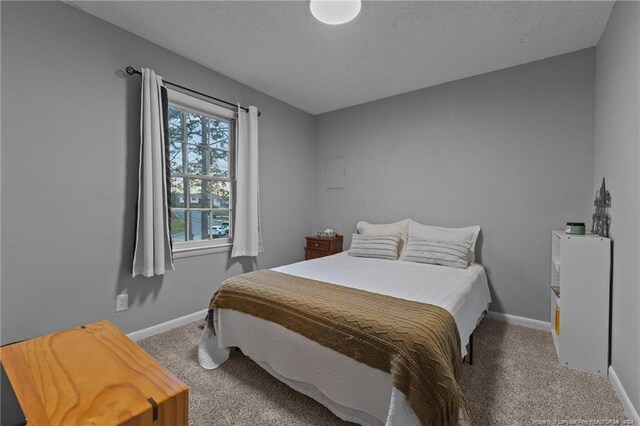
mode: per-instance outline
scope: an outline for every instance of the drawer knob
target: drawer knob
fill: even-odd
[[[315,243],[315,247],[318,247],[318,245],[319,244]]]

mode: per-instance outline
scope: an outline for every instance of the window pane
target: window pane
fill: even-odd
[[[184,173],[183,160],[183,144],[178,142],[170,142],[170,150],[169,157],[170,163],[170,169],[172,173]]]
[[[184,178],[171,178],[171,207],[185,207]]]
[[[206,210],[190,210],[189,213],[191,224],[191,238],[189,239],[196,241],[205,239],[209,239],[209,229],[211,221],[211,212]]]
[[[172,142],[183,142],[183,112],[179,109],[170,105],[169,110],[169,140]]]
[[[190,203],[190,208],[211,208],[210,195],[210,187],[211,183],[207,180],[192,178],[188,178],[189,185]]]
[[[211,147],[220,149],[229,150],[229,123],[224,121],[219,121],[213,118],[209,118],[209,143]]]
[[[205,157],[204,152],[206,148],[199,146],[187,145],[188,162],[187,166],[189,174],[198,174],[203,175],[205,172]]]
[[[215,181],[211,181],[211,190],[210,194],[211,204],[213,208],[229,208],[230,202],[230,182]]]
[[[217,210],[212,213],[212,238],[229,237],[233,234],[231,232],[230,221],[230,214],[229,210]]]
[[[224,177],[229,177],[229,152],[217,149],[211,149],[210,154],[210,161],[209,174],[213,176]]]
[[[189,143],[200,144],[203,142],[203,124],[206,120],[206,118],[197,114],[192,113],[188,112],[190,113],[186,113],[187,138]]]
[[[186,241],[186,223],[185,216],[186,212],[183,210],[172,210],[171,215],[171,224],[172,242],[182,242]]]

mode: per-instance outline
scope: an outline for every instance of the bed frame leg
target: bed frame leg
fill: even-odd
[[[472,333],[469,338],[468,351],[467,356],[467,360],[469,364],[469,365],[473,365],[473,333]]]

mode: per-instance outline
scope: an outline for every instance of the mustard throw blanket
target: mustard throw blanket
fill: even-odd
[[[236,276],[225,281],[214,295],[210,303],[209,309],[232,309],[276,323],[334,350],[376,369],[389,373],[396,388],[405,394],[413,410],[423,425],[436,426],[457,426],[461,407],[468,419],[465,401],[458,383],[462,367],[459,333],[452,315],[444,309],[433,305],[410,301],[267,270],[262,270]]]

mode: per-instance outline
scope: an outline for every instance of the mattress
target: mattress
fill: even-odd
[[[217,310],[214,315],[215,333],[205,327],[200,340],[199,361],[204,368],[216,368],[227,359],[230,347],[236,346],[268,372],[291,387],[311,397],[324,405],[340,418],[364,425],[408,426],[419,423],[403,393],[394,388],[390,374],[372,368],[314,342],[277,324],[232,310]],[[419,302],[437,305],[449,311],[456,321],[461,339],[462,356],[466,355],[466,345],[472,332],[486,310],[491,299],[484,269],[480,264],[473,264],[467,269],[461,269],[407,262],[355,257],[341,253],[334,255],[275,268],[275,271]]]

